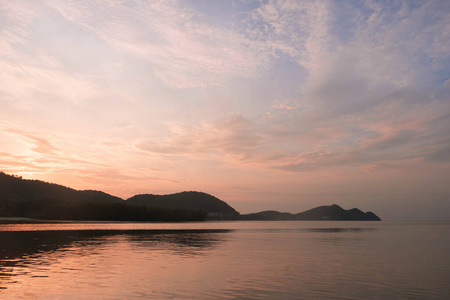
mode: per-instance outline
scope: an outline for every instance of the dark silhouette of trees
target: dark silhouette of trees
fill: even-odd
[[[136,205],[100,191],[79,191],[59,185],[36,180],[27,180],[0,172],[0,217],[24,217],[51,220],[87,220],[110,221],[204,221],[208,213],[200,208],[168,207]]]
[[[201,210],[173,209],[157,207],[149,207],[130,205],[126,203],[101,203],[81,201],[82,202],[74,202],[57,199],[44,198],[37,200],[25,200],[15,201],[0,199],[0,217],[24,217],[48,220],[80,220],[103,221],[205,221],[207,213]]]

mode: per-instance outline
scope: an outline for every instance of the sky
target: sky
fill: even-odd
[[[165,194],[183,191],[202,191],[220,198],[243,214],[271,209],[295,213],[321,205],[339,204],[346,209],[355,207],[375,213],[385,220],[450,220],[450,1],[289,1],[232,1],[55,0],[0,0],[0,172],[52,182],[78,189],[100,190],[125,199],[141,193]]]

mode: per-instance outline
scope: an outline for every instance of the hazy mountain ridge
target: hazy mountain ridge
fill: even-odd
[[[363,212],[356,208],[345,210],[336,204],[329,206],[320,206],[307,211],[295,214],[280,212],[274,210],[242,215],[224,201],[206,193],[201,192],[189,191],[166,195],[143,194],[134,196],[126,200],[100,191],[90,190],[77,190],[57,184],[34,180],[30,180],[0,172],[0,217],[23,217],[58,220],[103,220],[144,221],[198,221],[207,219],[214,220],[359,220],[381,220],[372,212]]]
[[[310,220],[329,220],[352,221],[380,221],[380,218],[372,212],[367,212],[365,213],[356,208],[346,210],[336,204],[328,206],[320,206],[300,213],[294,214],[284,212],[272,211],[264,211],[257,213],[247,214],[239,216],[241,220],[301,220],[305,221]]]

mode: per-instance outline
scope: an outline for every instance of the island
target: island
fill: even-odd
[[[128,199],[123,199],[101,191],[89,190],[77,190],[57,184],[36,180],[25,179],[21,177],[0,172],[0,222],[6,223],[35,222],[39,220],[108,221],[164,221],[168,222],[183,221],[226,220],[257,221],[282,220],[291,221],[335,220],[344,221],[381,221],[379,217],[371,212],[363,212],[356,208],[346,210],[335,204],[328,206],[320,206],[304,212],[294,214],[272,210],[249,214],[241,214],[228,204],[214,196],[203,192],[189,191],[166,195],[142,194],[134,196]]]
[[[367,212],[365,213],[356,208],[346,210],[336,204],[328,206],[321,206],[302,212],[295,214],[270,210],[271,211],[261,211],[263,212],[240,215],[241,220],[292,220],[303,221],[320,220],[327,221],[325,220],[344,221],[380,221],[380,218],[372,212]]]

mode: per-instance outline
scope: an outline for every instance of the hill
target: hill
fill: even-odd
[[[280,220],[278,221],[285,220],[294,220],[294,215],[290,213],[276,211],[272,210],[267,210],[269,211],[264,211],[256,213],[252,213],[248,214],[240,215],[239,219],[242,220],[258,220],[262,221],[267,220],[275,220],[273,221]]]
[[[300,221],[321,220],[348,221],[378,221],[382,220],[378,216],[371,212],[367,212],[365,213],[356,208],[346,210],[335,204],[328,206],[320,206],[297,214],[283,213],[275,211],[265,211],[257,213],[248,214],[239,216],[241,220],[296,220]]]
[[[190,191],[188,192],[183,192],[174,194],[164,195],[143,194],[134,196],[125,201],[129,204],[150,207],[179,208],[184,209],[200,209],[207,212],[207,218],[217,220],[227,220],[238,219],[239,213],[225,202],[209,194],[201,192]]]
[[[28,218],[52,220],[93,220],[116,221],[202,221],[206,219],[206,212],[198,208],[188,209],[180,208],[148,207],[130,204],[120,198],[100,191],[88,190],[81,191],[55,184],[36,180],[27,180],[17,176],[8,175],[0,172],[0,217],[15,218],[20,222]]]
[[[88,190],[80,191],[60,185],[36,180],[29,180],[16,176],[8,175],[2,172],[0,174],[0,197],[12,201],[22,201],[24,200],[31,201],[43,199],[63,199],[69,201],[81,201],[97,203],[119,203],[124,200],[100,191]]]
[[[296,214],[295,217],[296,220],[334,220],[357,221],[380,221],[381,219],[372,212],[367,212],[365,213],[360,210],[356,208],[345,210],[338,205],[334,204],[329,206],[320,206],[304,212]]]

